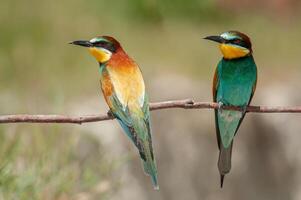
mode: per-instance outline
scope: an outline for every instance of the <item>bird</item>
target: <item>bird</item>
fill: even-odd
[[[213,101],[219,104],[219,108],[215,112],[215,122],[217,141],[219,150],[218,167],[220,175],[220,186],[222,189],[225,175],[231,171],[231,158],[232,154],[233,140],[245,116],[247,109],[247,107],[250,103],[253,97],[256,88],[257,80],[257,67],[253,57],[252,44],[249,37],[244,33],[237,31],[227,31],[220,35],[208,36],[204,38],[204,39],[213,41],[219,43],[219,48],[223,56],[223,57],[219,62],[214,73],[212,93],[213,91]],[[225,110],[222,109],[223,106],[237,106],[241,107],[241,111]]]
[[[77,40],[69,43],[72,44],[82,46],[87,48],[93,57],[95,57],[99,64],[100,82],[103,95],[110,110],[109,111],[117,120],[128,137],[133,143],[138,150],[143,166],[145,173],[150,176],[154,189],[158,190],[159,188],[157,176],[157,168],[153,148],[150,121],[150,115],[148,95],[145,90],[145,85],[141,70],[134,60],[124,51],[120,43],[114,38],[110,36],[99,36],[89,40]]]

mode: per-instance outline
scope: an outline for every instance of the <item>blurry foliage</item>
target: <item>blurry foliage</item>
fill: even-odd
[[[96,195],[104,197],[109,195],[110,190],[114,189],[112,184],[104,191],[92,191],[100,182],[107,182],[111,175],[114,168],[114,163],[109,161],[101,154],[102,148],[97,140],[90,135],[76,136],[71,133],[66,132],[66,130],[53,127],[46,127],[44,128],[31,128],[31,129],[7,133],[1,127],[0,154],[0,199],[31,199],[35,200],[46,199],[58,199],[64,196],[74,197],[78,192],[90,192],[90,195]]]
[[[97,1],[95,0],[90,6],[98,9],[98,13],[100,7],[104,7],[108,6],[109,12],[108,14],[120,16],[124,16],[130,20],[130,21],[142,23],[148,23],[161,24],[163,19],[173,18],[178,20],[201,21],[210,20],[214,20],[220,16],[221,16],[221,11],[217,9],[217,2],[212,0],[188,0],[184,2],[180,0],[142,0],[120,1],[112,0],[109,4],[104,0]],[[104,10],[104,12],[108,12],[108,10]]]
[[[184,2],[180,0],[161,0],[163,1],[155,0],[148,0],[144,1],[134,0],[133,3],[129,4],[128,12],[130,16],[134,19],[142,21],[153,22],[159,22],[163,20],[163,18],[174,18],[183,20],[202,20],[214,17],[218,13],[216,9],[215,2],[211,0],[198,1],[192,0],[188,0]]]

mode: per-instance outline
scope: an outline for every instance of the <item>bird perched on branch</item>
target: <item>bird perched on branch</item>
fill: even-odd
[[[224,176],[231,170],[231,158],[233,143],[233,139],[246,113],[246,108],[250,103],[256,87],[257,77],[257,68],[252,55],[252,47],[251,42],[248,36],[238,31],[229,31],[217,36],[210,36],[203,38],[219,43],[219,47],[223,55],[223,57],[218,64],[215,73],[213,81],[213,98],[215,102],[219,103],[219,109],[215,111],[215,119],[217,139],[219,150],[218,168],[220,173],[221,180],[221,187],[223,187]],[[221,110],[223,105],[232,106],[242,106],[242,111]]]
[[[95,57],[99,64],[100,78],[101,88],[105,99],[110,109],[110,112],[115,116],[127,135],[138,149],[146,174],[150,176],[155,189],[159,189],[157,178],[157,168],[152,145],[152,139],[150,125],[150,120],[149,103],[145,88],[144,81],[140,69],[133,59],[130,58],[123,49],[118,41],[112,37],[108,36],[100,36],[87,41],[82,40],[70,42],[72,44],[87,47],[92,55]]]

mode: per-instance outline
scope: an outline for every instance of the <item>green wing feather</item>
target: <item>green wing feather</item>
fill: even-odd
[[[124,108],[118,100],[117,95],[112,95],[112,104],[114,108],[112,112],[128,136],[132,141],[138,149],[143,165],[146,174],[150,175],[155,189],[158,189],[157,173],[157,169],[153,151],[152,142],[151,132],[150,127],[150,120],[149,107],[147,95],[145,95],[144,100],[143,106],[140,108],[136,108],[132,109],[128,107]]]

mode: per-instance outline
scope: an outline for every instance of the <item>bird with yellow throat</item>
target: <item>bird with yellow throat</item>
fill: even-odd
[[[239,128],[245,116],[247,107],[251,101],[256,88],[257,76],[257,68],[252,53],[252,47],[251,42],[248,36],[238,31],[229,31],[217,36],[209,36],[204,38],[218,43],[223,56],[223,57],[218,64],[216,69],[213,81],[213,100],[220,105],[218,110],[215,110],[215,119],[217,139],[219,150],[218,168],[220,173],[221,181],[221,187],[223,186],[224,176],[231,171],[231,159],[233,143],[233,139]],[[238,106],[242,107],[242,111],[222,110],[222,105],[233,106]]]
[[[157,168],[152,143],[152,138],[150,124],[150,114],[148,97],[145,90],[145,86],[141,71],[133,59],[129,57],[123,49],[118,41],[112,37],[108,36],[102,36],[87,40],[80,40],[71,42],[71,44],[87,47],[92,55],[95,57],[99,64],[100,78],[101,87],[103,94],[112,114],[116,118],[128,137],[134,144],[138,150],[140,155],[145,173],[151,177],[152,183],[155,189],[159,189],[157,178]]]

